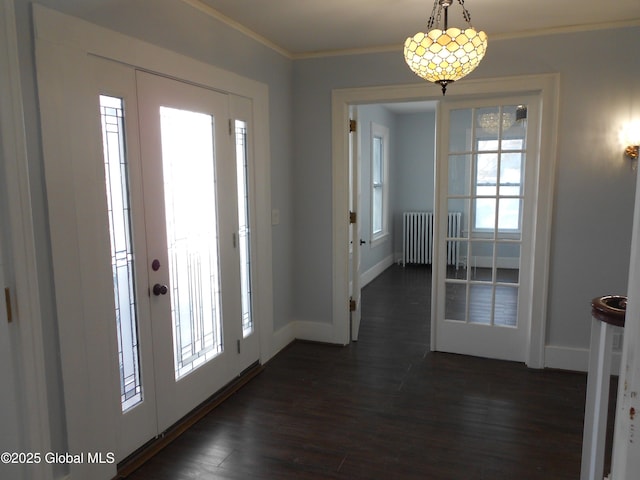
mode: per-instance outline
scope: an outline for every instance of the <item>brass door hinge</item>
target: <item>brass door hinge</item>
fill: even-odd
[[[351,224],[355,224],[357,220],[357,213],[355,212],[350,211],[349,214],[349,223]]]
[[[353,119],[350,119],[349,122],[349,133],[352,133],[357,131],[357,121]]]
[[[349,311],[351,312],[356,311],[357,305],[356,300],[351,297],[350,296],[349,305]]]
[[[10,290],[7,286],[7,288],[5,288],[5,299],[7,318],[8,323],[12,323],[12,318],[11,297]]]

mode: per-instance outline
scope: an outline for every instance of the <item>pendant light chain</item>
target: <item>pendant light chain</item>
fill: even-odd
[[[436,25],[440,25],[441,6],[439,7],[437,2],[434,2],[433,9],[430,17],[429,18],[427,26],[427,31],[431,30],[433,28],[434,22],[434,21],[438,21],[437,22]],[[437,20],[436,19],[436,9],[438,9],[437,16]]]
[[[467,23],[471,26],[472,26],[471,21],[471,17],[470,13],[466,8],[464,4],[464,0],[457,0],[459,1],[459,3],[463,9],[463,17]]]
[[[442,23],[442,11],[443,7],[448,8],[452,2],[435,1],[433,7],[431,14],[429,18],[427,26],[427,30],[431,30],[435,24],[439,28]],[[471,20],[471,16],[468,10],[465,5],[464,0],[458,0],[458,2],[461,6],[463,10],[462,14],[464,19],[468,25],[472,27]],[[446,24],[444,29],[446,30]]]

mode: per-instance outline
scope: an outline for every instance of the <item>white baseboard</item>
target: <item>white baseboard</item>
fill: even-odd
[[[295,321],[295,337],[296,339],[327,343],[336,343],[335,340],[334,325],[329,323],[305,321]]]
[[[589,350],[585,348],[566,347],[549,345],[545,347],[545,367],[572,371],[587,372],[589,361]],[[611,371],[612,375],[619,375],[621,360],[621,351],[614,351],[612,355],[611,366]]]
[[[262,358],[263,363],[274,357],[283,349],[293,341],[295,340],[295,322],[291,322],[273,333],[272,338],[272,354],[270,358]]]
[[[303,321],[293,321],[273,333],[272,341],[272,354],[271,358],[295,340],[304,340],[332,344],[341,344],[335,341],[335,334],[333,324],[319,322]],[[263,362],[269,361],[269,358],[262,358]]]
[[[393,254],[387,257],[380,262],[361,274],[360,279],[360,285],[362,289],[364,287],[373,280],[394,263],[394,258]]]
[[[335,334],[333,325],[328,323],[305,321],[294,321],[281,328],[273,334],[273,356],[292,342],[297,339],[332,344],[339,344],[335,340]],[[545,368],[550,368],[571,371],[588,372],[589,349],[551,345],[546,345],[545,350]],[[612,358],[611,374],[619,375],[621,360],[621,351],[613,351]]]

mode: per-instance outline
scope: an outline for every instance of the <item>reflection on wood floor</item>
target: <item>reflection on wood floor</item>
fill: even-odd
[[[579,478],[586,383],[586,374],[528,369],[523,364],[430,352],[429,323],[431,275],[430,268],[392,266],[363,290],[363,316],[359,341],[345,347],[296,341],[277,355],[258,376],[131,476],[134,480],[281,479],[514,480],[574,480]]]

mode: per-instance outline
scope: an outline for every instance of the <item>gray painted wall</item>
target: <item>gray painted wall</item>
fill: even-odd
[[[406,114],[397,115],[397,152],[398,160],[394,178],[396,183],[395,194],[395,209],[393,213],[394,249],[398,257],[402,255],[402,237],[403,211],[433,211],[434,197],[434,164],[435,142],[435,112],[422,113]]]

